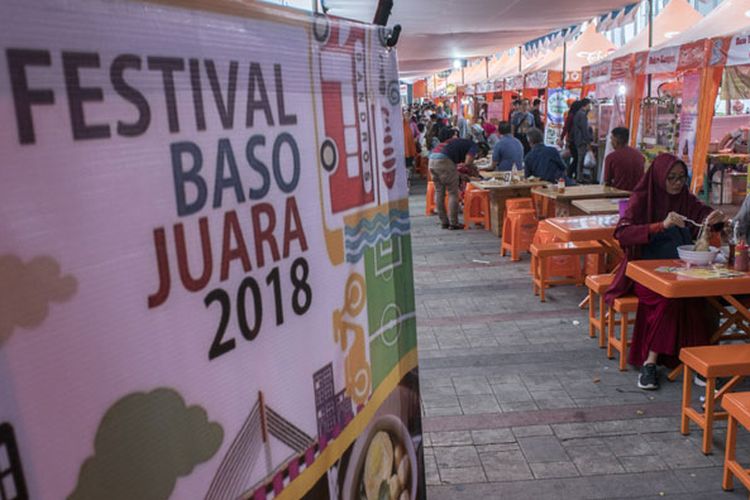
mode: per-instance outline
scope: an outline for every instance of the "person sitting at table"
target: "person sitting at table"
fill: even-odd
[[[534,128],[530,128],[526,135],[531,149],[524,159],[524,169],[526,178],[533,176],[551,183],[557,183],[560,178],[566,179],[566,167],[557,149],[551,146],[548,146],[543,143],[543,135],[540,129]]]
[[[685,217],[698,222],[708,221],[711,225],[723,222],[726,216],[720,211],[715,211],[687,190],[687,166],[674,155],[664,153],[657,156],[630,196],[628,208],[616,227],[614,235],[624,250],[625,256],[605,297],[609,305],[617,297],[633,292],[639,300],[635,324],[628,362],[641,370],[636,385],[643,390],[656,390],[659,386],[657,363],[670,367],[677,366],[680,347],[708,345],[717,317],[704,299],[668,299],[629,279],[625,274],[628,261],[643,259],[677,259],[677,246],[692,243],[695,232],[686,227]]]
[[[614,150],[607,155],[604,164],[604,173],[603,180],[605,185],[627,191],[632,191],[640,180],[644,173],[644,156],[636,149],[628,145],[629,137],[629,130],[624,127],[616,127],[611,132],[611,143]]]
[[[493,170],[502,171],[511,171],[514,163],[519,170],[523,164],[523,160],[524,152],[522,143],[511,134],[511,126],[509,122],[504,121],[499,123],[498,130],[500,137],[493,147],[492,154],[492,161],[491,165]]]

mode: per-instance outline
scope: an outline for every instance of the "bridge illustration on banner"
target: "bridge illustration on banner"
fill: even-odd
[[[219,500],[243,498],[266,499],[269,492],[277,494],[283,489],[285,481],[294,479],[303,467],[309,466],[314,460],[318,447],[313,438],[305,433],[264,403],[263,393],[259,391],[258,399],[223,459],[212,481],[205,498],[207,500]],[[293,451],[293,456],[282,461],[282,465],[273,470],[273,461],[271,455],[270,437],[275,438]],[[248,484],[262,452],[265,454],[267,473],[264,479],[252,485]]]

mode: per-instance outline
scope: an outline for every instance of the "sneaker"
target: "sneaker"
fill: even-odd
[[[656,364],[646,364],[641,367],[639,376],[637,384],[640,389],[647,390],[655,390],[659,388],[658,376]]]
[[[448,229],[450,228],[450,224],[446,223],[442,224],[442,229]]]
[[[460,224],[451,224],[449,227],[450,230],[462,230],[464,229],[464,225]]]
[[[694,383],[696,386],[705,387],[706,385],[706,379],[702,376],[696,373],[694,377]]]

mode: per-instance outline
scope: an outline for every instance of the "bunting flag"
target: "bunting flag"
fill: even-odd
[[[597,20],[597,32],[604,32],[609,31],[615,28],[621,27],[634,21],[637,14],[640,3],[635,3],[619,9],[594,19]]]

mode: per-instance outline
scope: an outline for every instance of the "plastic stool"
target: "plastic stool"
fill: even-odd
[[[560,255],[545,259],[544,268],[544,275],[550,277],[566,277],[578,279],[581,275],[581,268],[580,257],[573,255]],[[560,240],[555,237],[546,221],[542,220],[538,224],[537,230],[534,236],[533,243],[540,244],[559,242]],[[533,262],[530,270],[530,274],[534,273]]]
[[[436,208],[435,201],[435,187],[433,181],[428,181],[427,185],[426,200],[426,210],[425,215],[429,216],[434,213]]]
[[[589,338],[595,338],[599,334],[599,347],[605,347],[607,337],[605,328],[608,311],[608,307],[603,299],[606,291],[611,285],[615,276],[611,274],[599,274],[597,275],[588,275],[585,279],[585,284],[588,289],[589,323]],[[596,312],[596,306],[598,302],[598,316]]]
[[[608,332],[607,355],[608,359],[613,359],[615,350],[620,354],[619,367],[620,371],[627,371],[627,364],[626,364],[628,349],[632,342],[628,338],[628,327],[635,324],[635,317],[638,307],[638,297],[629,295],[616,298],[612,306],[609,311],[608,324]],[[620,337],[618,340],[615,334],[615,314],[620,313]]]
[[[520,260],[520,251],[529,251],[536,231],[538,222],[535,210],[531,209],[518,209],[520,210],[507,211],[503,227],[501,243],[501,256],[505,256],[507,249],[511,254],[511,260],[516,261]]]
[[[470,183],[465,191],[464,200],[464,229],[469,229],[471,223],[481,224],[485,230],[489,230],[490,226],[489,191],[474,188]]]

